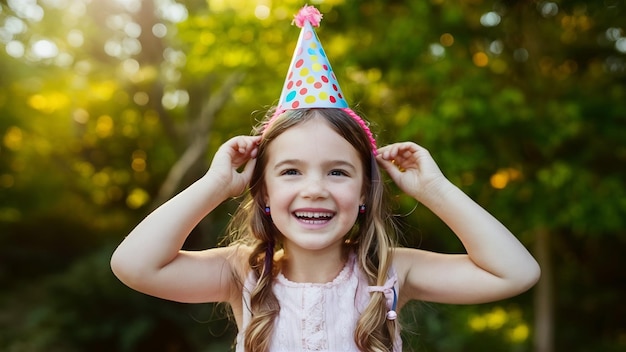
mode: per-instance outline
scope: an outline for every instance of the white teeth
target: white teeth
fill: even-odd
[[[315,219],[326,218],[331,218],[333,215],[333,213],[321,212],[295,212],[296,217],[305,218]]]

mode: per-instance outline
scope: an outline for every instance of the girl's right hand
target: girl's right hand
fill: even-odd
[[[238,136],[232,138],[223,144],[218,150],[214,156],[212,163],[204,178],[209,179],[213,182],[218,182],[222,184],[222,188],[228,197],[234,197],[241,194],[249,183],[256,160],[257,148],[261,138],[260,136]],[[245,167],[240,171],[241,165]]]

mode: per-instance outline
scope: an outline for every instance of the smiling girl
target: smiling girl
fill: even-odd
[[[202,178],[150,214],[130,233],[113,254],[111,265],[116,276],[131,288],[150,295],[180,302],[226,302],[231,306],[238,329],[236,351],[402,351],[400,328],[395,318],[402,306],[412,300],[459,304],[481,303],[507,298],[529,289],[539,278],[539,266],[521,243],[497,220],[446,179],[427,150],[412,142],[395,143],[378,149],[366,123],[344,104],[341,92],[331,83],[330,94],[337,94],[331,105],[319,102],[326,94],[318,93],[314,102],[305,95],[295,102],[287,81],[278,108],[259,125],[253,136],[237,136],[224,143],[215,154],[209,170]],[[391,214],[384,205],[384,192],[379,166],[401,190],[427,207],[449,226],[464,245],[467,254],[444,254],[397,246]],[[247,191],[229,227],[229,246],[198,251],[180,250],[193,228],[222,202]],[[319,13],[306,6],[302,39],[317,39],[310,27]],[[296,50],[291,70],[302,70],[298,55],[308,52]],[[322,77],[334,78],[330,65],[324,62],[325,70]],[[304,46],[321,48],[318,42]],[[313,79],[311,89],[317,89]]]

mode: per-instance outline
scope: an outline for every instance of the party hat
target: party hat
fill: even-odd
[[[338,82],[315,31],[312,26],[318,27],[323,15],[313,6],[304,6],[294,18],[294,22],[301,30],[297,44],[283,88],[277,109],[279,111],[304,108],[348,108],[348,105],[340,88]]]

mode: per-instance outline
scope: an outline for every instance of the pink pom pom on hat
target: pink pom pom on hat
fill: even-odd
[[[294,14],[294,19],[293,23],[300,28],[304,27],[306,22],[312,23],[310,24],[315,27],[319,27],[319,25],[323,17],[323,15],[313,6],[305,5],[295,16]]]
[[[314,6],[304,6],[294,17],[293,23],[302,28],[298,41],[283,88],[277,109],[280,111],[304,108],[347,108],[348,105],[340,88],[338,82],[315,31],[312,26],[318,27],[323,16]]]

